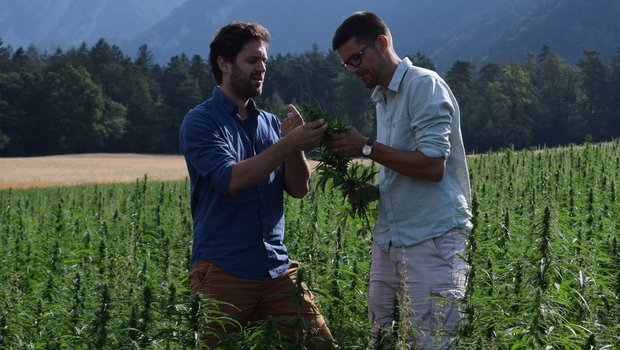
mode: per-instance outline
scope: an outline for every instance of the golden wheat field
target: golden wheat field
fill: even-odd
[[[145,174],[152,180],[182,180],[188,175],[183,157],[178,155],[111,154],[80,154],[78,155],[61,155],[37,157],[0,158],[0,188],[20,188],[62,186],[82,184],[132,182],[139,178],[143,178]]]
[[[150,180],[165,181],[183,180],[188,176],[184,158],[180,155],[113,154],[99,153],[94,154],[60,155],[37,157],[0,158],[0,189],[15,188],[31,188],[85,184],[108,183],[122,183],[133,182],[147,175]],[[310,161],[312,168],[317,162]]]

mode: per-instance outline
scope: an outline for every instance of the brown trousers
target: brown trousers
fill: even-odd
[[[192,294],[200,294],[213,299],[217,301],[218,312],[226,315],[237,321],[242,326],[246,325],[248,321],[273,319],[281,333],[292,341],[297,341],[301,340],[308,344],[310,349],[334,349],[334,340],[315,304],[313,296],[304,283],[297,287],[297,274],[299,263],[294,261],[288,270],[281,276],[275,279],[254,280],[243,279],[230,274],[212,262],[201,261],[195,263],[192,267],[189,274],[190,287]],[[239,330],[234,324],[209,323],[206,328],[219,334],[227,334]],[[203,340],[208,349],[216,349],[219,339],[218,335],[204,335]]]

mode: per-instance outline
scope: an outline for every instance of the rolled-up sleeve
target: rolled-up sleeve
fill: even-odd
[[[193,171],[199,176],[207,179],[210,186],[222,193],[227,194],[233,165],[236,163],[236,159],[231,152],[231,147],[221,134],[227,131],[208,118],[198,118],[197,115],[189,115],[183,122],[180,132],[180,145],[181,151],[185,157],[190,172]]]
[[[449,140],[451,132],[452,118],[455,110],[452,104],[449,92],[443,84],[432,77],[426,76],[421,81],[416,90],[415,98],[410,102],[412,104],[411,109],[416,111],[411,121],[410,129],[414,132],[418,145],[418,150],[428,157],[437,158],[449,158],[451,145]]]

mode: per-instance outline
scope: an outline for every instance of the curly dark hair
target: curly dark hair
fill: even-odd
[[[270,33],[265,27],[257,23],[239,22],[233,22],[221,28],[210,43],[210,52],[209,59],[213,76],[218,84],[222,84],[223,73],[219,67],[217,60],[219,56],[223,57],[226,61],[234,62],[238,54],[248,42],[255,40],[259,40],[269,45],[270,40]]]

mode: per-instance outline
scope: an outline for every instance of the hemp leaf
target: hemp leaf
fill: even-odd
[[[333,187],[339,189],[345,198],[350,194],[355,194],[360,201],[352,205],[349,211],[349,216],[361,218],[365,221],[366,228],[370,228],[370,219],[368,207],[370,203],[366,197],[364,192],[360,191],[360,186],[366,183],[373,182],[376,175],[376,172],[372,166],[364,166],[347,157],[343,157],[332,151],[323,142],[313,149],[319,154],[318,163],[314,173],[318,175],[317,187],[321,188],[324,191],[330,180]],[[302,104],[304,120],[311,121],[320,119],[324,119],[328,125],[326,133],[326,139],[336,133],[343,132],[347,129],[340,119],[327,115],[319,100],[313,99],[313,105]]]

